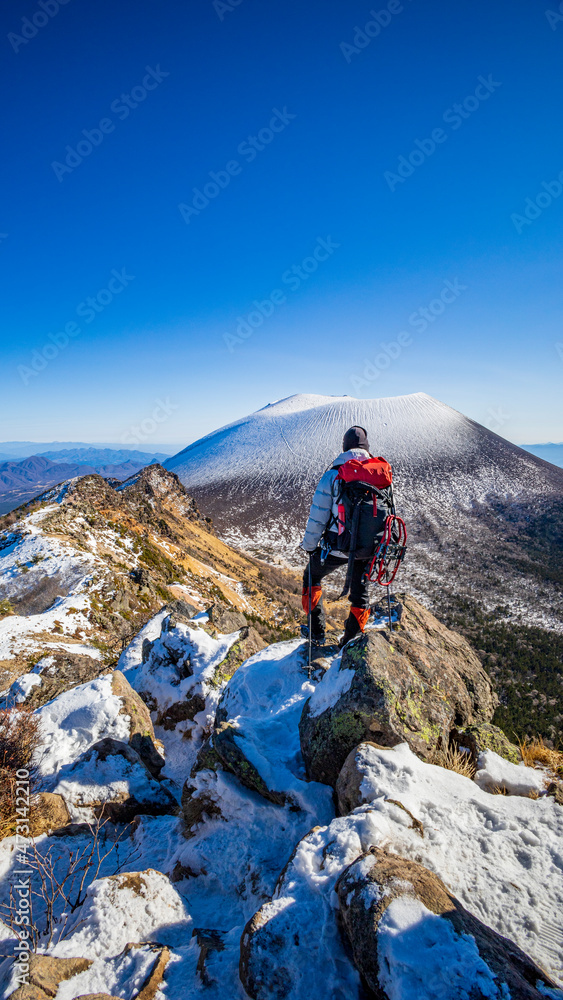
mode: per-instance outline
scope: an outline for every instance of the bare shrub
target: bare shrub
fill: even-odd
[[[130,830],[130,826],[124,827],[115,838],[109,841],[104,828],[107,822],[98,820],[95,825],[90,826],[91,840],[85,847],[69,851],[66,844],[51,844],[45,853],[41,853],[35,843],[28,849],[26,864],[29,868],[32,884],[28,927],[33,951],[42,950],[65,939],[78,926],[70,919],[85,900],[88,886],[98,878],[103,864],[112,853],[116,854],[115,863],[112,867],[111,875],[118,874],[132,859],[131,851],[120,863],[119,856],[119,844]],[[17,937],[21,928],[18,923],[18,902],[11,888],[9,904],[0,904],[0,916]]]

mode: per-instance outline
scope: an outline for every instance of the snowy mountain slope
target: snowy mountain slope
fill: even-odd
[[[563,628],[563,605],[560,593],[541,577],[544,564],[558,563],[552,552],[563,545],[561,510],[563,471],[524,451],[447,406],[421,392],[413,395],[371,400],[298,394],[270,405],[195,442],[165,463],[182,481],[227,540],[272,559],[300,562],[295,550],[301,538],[315,484],[340,451],[343,432],[356,422],[367,429],[372,453],[386,457],[393,464],[397,507],[407,517],[412,543],[403,578],[411,590],[435,602],[445,589],[464,598],[474,591],[490,610],[501,603],[530,622],[554,628]],[[544,519],[560,521],[550,548],[544,545]]]

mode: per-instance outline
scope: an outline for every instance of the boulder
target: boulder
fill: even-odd
[[[61,769],[58,776],[57,790],[72,806],[92,810],[96,818],[107,819],[114,823],[129,823],[137,815],[162,815],[178,813],[178,805],[172,795],[151,773],[132,746],[110,737],[97,742],[75,761]]]
[[[29,822],[30,836],[35,838],[45,833],[50,833],[65,827],[71,823],[71,817],[64,799],[61,795],[52,793],[42,792],[32,799]]]
[[[345,869],[336,884],[342,932],[351,948],[354,962],[364,982],[378,1000],[407,995],[426,1000],[439,996],[443,1000],[457,1000],[461,996],[477,1000],[510,995],[511,1000],[538,1000],[556,985],[520,948],[488,927],[466,910],[436,875],[417,863],[389,854],[378,848],[372,848]]]
[[[222,722],[217,725],[212,737],[212,746],[224,769],[235,775],[244,786],[259,794],[264,798],[276,804],[284,805],[287,797],[283,793],[270,790],[254,765],[249,761],[244,752],[245,737],[243,732],[228,722]]]
[[[257,770],[244,755],[244,734],[230,723],[222,722],[217,724],[214,732],[202,746],[190,774],[183,787],[181,803],[185,826],[184,834],[188,839],[195,834],[196,827],[206,818],[221,817],[221,800],[216,788],[216,771],[226,771],[236,776],[244,786],[260,795],[265,799],[279,805],[284,805],[288,799],[283,793],[270,790]]]
[[[193,721],[196,715],[204,710],[206,706],[205,700],[202,694],[197,692],[182,701],[174,703],[163,710],[158,712],[157,717],[156,724],[163,727],[167,731],[174,730],[179,722],[186,721]]]
[[[191,920],[183,900],[166,875],[153,869],[137,872],[129,872],[95,879],[88,887],[83,905],[69,918],[68,937],[72,939],[72,950],[88,958],[117,958],[132,948],[141,947],[150,948],[153,952],[167,943],[166,937],[170,937],[172,928],[177,936],[182,924],[187,936],[192,932]],[[112,919],[108,920],[107,913],[112,913]]]
[[[149,710],[141,698],[128,682],[121,671],[115,670],[112,675],[112,692],[123,701],[120,713],[126,715],[130,718],[130,728],[129,743],[138,754],[153,776],[157,777],[164,766],[164,758],[157,748],[154,730]]]
[[[449,630],[411,596],[405,596],[401,623],[394,632],[370,630],[346,646],[338,670],[347,672],[342,682],[329,670],[318,686],[314,696],[305,703],[299,727],[301,747],[308,775],[311,779],[334,786],[348,754],[363,740],[372,740],[386,748],[405,742],[423,759],[430,760],[437,747],[448,746],[452,729],[490,720],[497,704],[490,680],[476,655],[463,637]]]
[[[104,672],[104,668],[100,661],[85,655],[68,652],[55,651],[48,654],[48,665],[39,673],[40,682],[30,690],[25,700],[26,706],[34,710],[51,701],[63,692],[94,679]]]
[[[510,742],[502,730],[493,724],[483,722],[467,726],[462,730],[455,729],[452,733],[452,740],[456,746],[466,749],[470,752],[473,761],[476,765],[480,752],[487,750],[491,750],[505,759],[515,764],[521,763],[522,757],[519,747]]]
[[[484,791],[496,794],[516,795],[537,798],[545,791],[548,780],[544,771],[508,761],[491,750],[484,750],[479,754],[474,782]]]
[[[241,627],[239,637],[230,648],[226,656],[215,670],[212,683],[216,687],[220,686],[230,679],[241,665],[253,655],[266,647],[266,643],[255,629],[246,625]]]
[[[227,635],[239,630],[247,626],[248,622],[244,614],[220,602],[216,602],[207,609],[205,613],[208,615],[209,621],[218,632]]]
[[[29,954],[29,983],[18,988],[11,996],[15,1000],[50,1000],[57,995],[59,984],[70,979],[89,968],[92,964],[91,960],[80,958],[67,958],[61,959],[39,954]]]
[[[551,781],[547,788],[547,795],[555,799],[556,803],[561,806],[563,806],[563,784],[556,782]]]

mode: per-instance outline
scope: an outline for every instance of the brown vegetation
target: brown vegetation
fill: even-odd
[[[563,775],[563,753],[559,750],[549,748],[544,743],[542,738],[532,740],[524,739],[520,744],[520,748],[523,760],[526,765],[532,767],[539,765],[547,768],[556,774]]]
[[[39,720],[31,711],[25,708],[17,708],[0,710],[0,836],[4,836],[13,830],[16,817],[16,784],[18,772],[27,772],[30,790],[35,776],[34,756],[41,743]]]

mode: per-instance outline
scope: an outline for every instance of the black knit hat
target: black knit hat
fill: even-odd
[[[359,426],[353,426],[345,433],[342,446],[344,452],[356,448],[362,448],[369,452],[370,448],[367,437],[367,433],[365,429]]]

